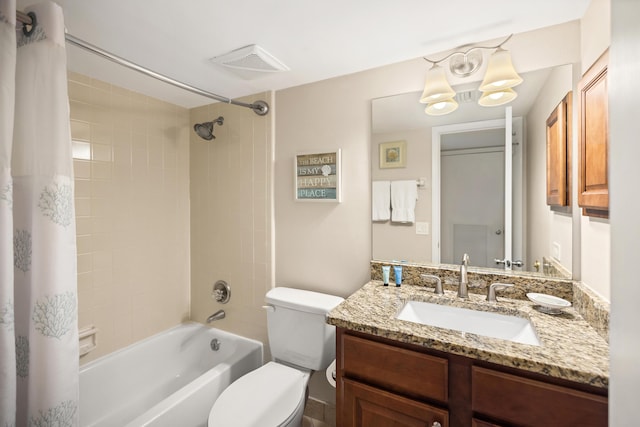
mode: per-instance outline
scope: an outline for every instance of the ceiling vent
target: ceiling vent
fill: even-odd
[[[288,71],[289,68],[258,45],[249,45],[210,59],[210,61],[228,68],[232,71],[245,71],[262,73],[266,73]]]
[[[456,101],[460,104],[467,103],[471,103],[471,102],[475,103],[477,102],[479,98],[480,92],[476,90],[467,90],[469,91],[460,92],[456,93],[455,98]]]

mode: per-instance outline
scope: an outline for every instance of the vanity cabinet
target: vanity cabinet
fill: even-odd
[[[348,379],[343,379],[343,386],[344,395],[343,400],[342,426],[365,426],[369,427],[400,426],[423,427],[434,427],[439,426],[448,427],[448,412],[445,410],[374,387]]]
[[[472,427],[502,427],[496,424],[484,421],[474,418],[472,421]]]
[[[472,409],[474,413],[507,422],[507,425],[536,425],[593,426],[607,426],[607,398],[601,395],[586,392],[571,388],[482,367],[473,366],[471,378],[472,393]]]
[[[608,150],[609,152],[607,71],[608,61],[608,50],[594,63],[584,75],[578,85],[579,101],[579,155],[578,178],[578,205],[583,208],[583,215],[602,217],[608,217],[609,200],[608,183]]]
[[[469,358],[427,349],[417,345],[402,343],[337,327],[337,425],[343,427],[387,427],[392,426],[457,427],[577,426],[586,427],[607,426],[608,406],[607,390],[551,378],[541,375],[482,362]]]
[[[401,426],[449,427],[448,413],[446,406],[448,395],[448,360],[359,337],[342,333],[339,328],[337,370],[338,374],[337,383],[339,400],[338,405],[338,425],[345,427],[365,426],[369,427],[403,425]]]

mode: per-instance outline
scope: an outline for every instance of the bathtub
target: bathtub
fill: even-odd
[[[80,427],[139,427],[143,426],[164,427],[189,427],[206,426],[209,412],[215,400],[226,387],[238,378],[262,365],[263,359],[262,343],[219,330],[208,328],[198,323],[185,323],[81,366],[80,372]],[[218,351],[212,350],[211,341],[216,338],[220,344]]]

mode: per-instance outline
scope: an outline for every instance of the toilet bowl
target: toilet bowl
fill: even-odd
[[[335,327],[325,323],[326,314],[344,300],[340,297],[290,288],[279,287],[270,290],[265,297],[267,312],[267,323],[270,347],[274,360],[238,379],[223,391],[212,406],[208,420],[209,427],[297,427],[301,425],[307,393],[307,387],[312,371],[326,369],[335,357]]]
[[[208,425],[218,427],[272,427],[291,427],[300,425],[304,409],[306,390],[310,373],[273,362],[270,362],[240,378],[228,387],[215,402],[210,412]]]
[[[333,388],[336,388],[336,360],[333,360],[327,369],[326,368],[325,374],[327,381]]]

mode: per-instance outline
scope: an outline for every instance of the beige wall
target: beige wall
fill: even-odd
[[[581,280],[591,288],[606,299],[610,301],[611,252],[610,248],[611,230],[609,220],[581,216]],[[583,73],[591,66],[610,45],[611,36],[610,13],[610,0],[592,0],[592,1],[582,20],[581,42],[582,50],[582,69]]]
[[[69,91],[74,161],[77,226],[78,264],[79,328],[93,325],[98,328],[98,348],[80,360],[84,363],[177,324],[189,318],[189,242],[188,151],[189,115],[188,110],[144,96],[74,73],[69,74]]]
[[[371,257],[370,158],[371,98],[413,90],[419,83],[420,78],[415,74],[412,86],[408,80],[395,80],[394,72],[410,74],[405,70],[419,68],[415,64],[404,63],[367,72],[351,75],[276,92],[277,115],[276,120],[275,180],[276,270],[276,285],[303,288],[346,297],[363,285],[369,276],[369,261]],[[326,203],[296,202],[293,197],[293,160],[296,152],[329,150],[342,149],[342,203]]]
[[[555,68],[550,74],[526,118],[526,146],[527,180],[526,200],[527,235],[529,239],[527,245],[527,259],[531,261],[538,260],[542,263],[542,257],[552,255],[552,242],[557,242],[560,246],[560,263],[572,272],[572,213],[561,213],[553,210],[546,204],[546,120],[565,95],[573,89],[573,68],[571,64]]]
[[[591,0],[589,5],[581,21],[581,55],[582,61],[581,74],[584,74],[589,68],[609,46],[611,41],[611,0]]]
[[[371,222],[370,193],[371,99],[422,90],[427,65],[423,59],[418,59],[276,92],[277,114],[274,183],[275,195],[276,255],[275,285],[297,286],[347,297],[369,279],[369,261],[371,257]],[[292,161],[297,151],[321,150],[343,148],[343,203],[321,205],[293,201]],[[575,21],[541,30],[515,35],[508,45],[516,68],[522,72],[563,64],[580,62],[579,23]]]
[[[267,345],[266,316],[263,307],[265,293],[272,287],[273,261],[272,241],[273,237],[272,193],[273,125],[274,112],[262,117],[248,109],[221,103],[217,103],[190,110],[190,125],[214,120],[220,116],[224,116],[224,125],[214,125],[215,139],[207,142],[190,131],[191,257],[191,319],[204,323],[209,315],[220,309],[225,309],[226,319],[215,322],[212,326],[262,341]],[[217,280],[224,280],[231,286],[231,300],[223,306],[211,297],[212,287]],[[248,103],[261,98],[273,106],[271,93],[263,93],[244,100]],[[268,347],[264,349],[268,358]]]
[[[431,128],[390,133],[376,134],[371,136],[371,180],[415,180],[419,178],[425,178],[425,185],[418,188],[418,198],[416,202],[415,213],[416,222],[427,222],[431,228],[431,196]],[[372,258],[382,260],[402,260],[418,262],[431,259],[432,245],[431,232],[427,235],[416,235],[416,224],[402,224],[389,221],[372,223]],[[379,143],[405,139],[407,146],[407,152],[412,154],[407,158],[406,168],[379,169]]]

